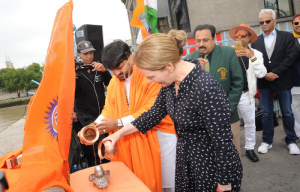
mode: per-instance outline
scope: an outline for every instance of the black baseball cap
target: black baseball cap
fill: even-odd
[[[77,47],[77,51],[81,53],[86,53],[90,51],[96,51],[92,45],[91,42],[87,41],[82,41],[78,43]]]

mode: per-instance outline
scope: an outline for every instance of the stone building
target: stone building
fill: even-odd
[[[276,12],[278,27],[282,30],[292,29],[291,20],[294,15],[300,12],[300,0],[221,0],[158,0],[158,28],[160,32],[166,33],[171,29],[180,29],[186,31],[189,38],[188,40],[189,44],[195,44],[193,37],[193,30],[197,25],[204,24],[211,24],[215,26],[217,30],[217,40],[220,41],[226,39],[230,39],[228,32],[231,28],[242,23],[250,25],[257,34],[261,34],[258,15],[261,9],[268,8],[272,9]],[[133,12],[136,5],[136,0],[120,0],[124,3],[127,10],[129,21],[131,21]],[[130,26],[133,45],[136,45],[136,41],[138,32],[137,28]]]
[[[10,58],[6,58],[5,65],[6,63],[6,68],[14,68],[13,63],[8,59]]]

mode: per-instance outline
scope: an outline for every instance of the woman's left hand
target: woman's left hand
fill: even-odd
[[[105,118],[100,121],[102,122],[96,125],[97,130],[98,128],[99,134],[103,134],[108,133],[114,131],[118,129],[118,123],[116,119],[106,118]]]
[[[109,150],[113,150],[116,142],[122,138],[120,132],[121,131],[119,131],[115,132],[114,134],[112,134],[109,136],[103,139],[102,142],[105,143],[107,141],[111,141],[112,143],[112,148]]]
[[[220,189],[222,191],[227,190],[231,190],[231,184],[227,185],[220,185],[218,182],[218,189]]]

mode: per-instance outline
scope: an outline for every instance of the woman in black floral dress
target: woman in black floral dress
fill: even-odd
[[[229,102],[224,91],[214,77],[202,69],[200,65],[181,60],[182,49],[186,41],[186,32],[171,30],[168,35],[162,34],[155,34],[148,37],[139,45],[135,53],[134,62],[142,73],[148,78],[149,82],[154,81],[162,85],[160,92],[153,107],[130,124],[121,129],[117,132],[104,139],[103,141],[111,140],[114,146],[116,141],[125,135],[138,131],[145,133],[157,124],[168,114],[173,120],[178,137],[176,159],[176,192],[209,192],[220,191],[225,191],[229,190],[236,192],[240,190],[242,178],[242,167],[238,152],[232,142],[232,135],[230,125],[229,116],[231,111]]]

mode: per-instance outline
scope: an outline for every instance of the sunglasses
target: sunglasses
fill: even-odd
[[[249,34],[235,34],[235,38],[240,38],[238,37],[245,38],[248,36],[249,36]]]
[[[297,25],[295,26],[299,25],[299,22],[295,22],[294,25]]]
[[[261,25],[265,24],[264,23],[268,24],[272,21],[270,20],[265,20],[267,21],[262,21],[258,23]]]

